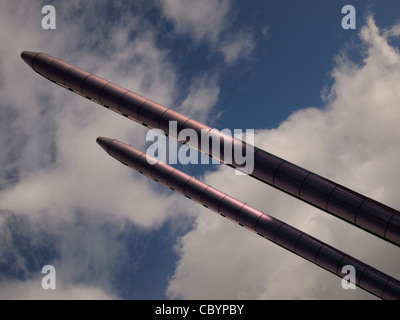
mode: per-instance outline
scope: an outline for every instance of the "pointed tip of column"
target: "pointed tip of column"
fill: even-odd
[[[108,147],[109,145],[114,139],[103,137],[98,137],[96,141],[108,154]]]
[[[33,67],[33,61],[35,57],[35,56],[39,54],[39,52],[25,51],[24,50],[21,54],[21,58],[30,66]]]

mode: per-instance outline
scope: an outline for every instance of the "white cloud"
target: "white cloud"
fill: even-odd
[[[8,265],[13,272],[23,274],[24,282],[1,278],[0,297],[5,299],[56,298],[115,298],[110,271],[124,256],[126,249],[117,237],[128,221],[144,229],[159,228],[167,219],[179,217],[180,221],[199,211],[192,209],[190,201],[159,190],[155,183],[130,171],[106,155],[94,141],[98,135],[114,137],[143,149],[145,129],[129,121],[50,83],[29,69],[18,56],[22,50],[42,51],[63,59],[167,105],[181,95],[177,87],[176,72],[168,52],[156,45],[157,30],[136,11],[122,6],[127,2],[112,3],[121,14],[112,25],[103,22],[106,1],[56,2],[57,16],[57,31],[41,30],[41,5],[22,0],[0,2],[0,41],[8,45],[0,47],[0,98],[0,204],[0,266]],[[398,159],[397,105],[398,57],[371,25],[363,31],[365,39],[370,45],[365,67],[360,67],[342,59],[334,71],[335,85],[326,110],[307,109],[296,113],[278,129],[258,132],[259,146],[368,194],[395,207],[399,207],[395,186],[399,177],[389,170]],[[203,211],[197,221],[196,229],[184,236],[178,246],[181,258],[174,277],[170,283],[169,294],[175,297],[235,298],[306,297],[343,297],[343,290],[331,291],[340,281],[306,262],[220,218]],[[246,177],[237,177],[230,168],[222,168],[219,172],[206,176],[207,181],[268,212],[366,261],[396,276],[398,261],[394,250],[362,232],[345,226],[339,221]],[[229,2],[202,2],[187,2],[169,12],[177,32],[187,32],[197,41],[207,41],[217,52],[225,48],[224,56],[227,64],[250,54],[253,42],[250,32],[246,43],[246,33],[229,34]],[[195,78],[181,107],[204,119],[218,96],[217,76],[204,73]],[[51,243],[57,253],[50,262],[57,267],[59,288],[49,298],[38,285],[39,279],[31,268],[41,265],[40,257],[20,251],[19,240],[37,247]],[[183,14],[197,5],[208,26],[196,18],[190,23]],[[10,227],[14,218],[18,223],[20,238],[12,238],[16,231]],[[299,152],[299,145],[306,146],[305,152]],[[224,46],[216,47],[215,39]]]
[[[189,89],[189,93],[185,99],[181,104],[179,108],[179,111],[186,115],[195,119],[200,122],[205,123],[212,109],[216,104],[218,99],[220,91],[217,82],[217,76],[215,75],[210,76],[206,74],[202,74],[194,78]]]
[[[120,79],[120,84],[166,103],[173,101],[175,88],[175,72],[164,51],[157,48],[153,31],[148,29],[144,36],[131,39],[126,34],[116,40],[112,35],[122,30],[137,30],[136,19],[131,18],[132,25],[114,25],[109,33],[103,34],[109,40],[101,43],[101,50],[90,50],[78,47],[82,40],[77,32],[75,38],[66,35],[72,31],[62,25],[67,23],[73,30],[83,28],[95,9],[94,5],[82,5],[82,14],[75,16],[68,15],[76,7],[61,4],[57,6],[59,30],[53,31],[54,39],[63,38],[65,43],[43,44],[50,36],[43,36],[41,32],[24,43],[19,39],[28,39],[31,31],[17,27],[24,18],[28,24],[36,25],[34,19],[41,15],[28,14],[24,9],[12,18],[4,12],[2,20],[7,29],[16,30],[13,36],[19,41],[10,41],[10,35],[3,31],[1,35],[2,41],[10,43],[8,50],[3,47],[4,57],[0,66],[8,81],[1,87],[3,122],[11,130],[2,132],[1,138],[6,148],[1,150],[8,171],[15,167],[19,174],[18,183],[2,191],[0,195],[3,209],[27,212],[57,211],[61,212],[75,206],[95,208],[103,212],[124,212],[122,216],[148,228],[156,221],[163,222],[168,216],[159,216],[156,209],[144,215],[146,194],[151,194],[154,184],[136,175],[132,177],[131,172],[107,156],[94,140],[101,135],[115,137],[143,148],[146,129],[52,84],[35,73],[22,61],[19,55],[24,50],[34,50],[33,41],[43,51],[80,66],[108,79]],[[161,208],[169,205],[168,195],[158,197]],[[118,59],[108,64],[113,49],[118,49]],[[16,152],[18,156],[11,165],[9,160]],[[137,214],[132,208],[132,201],[137,203]],[[69,60],[65,52],[74,52]],[[17,82],[19,95],[14,95]],[[116,183],[110,186],[109,178]],[[99,193],[109,197],[98,197]],[[3,7],[11,6],[9,1]],[[143,194],[133,191],[142,190]]]
[[[172,22],[174,26],[174,31],[180,34],[189,36],[197,43],[207,42],[215,51],[223,53],[224,61],[228,64],[235,62],[240,58],[247,58],[253,50],[255,46],[255,40],[252,32],[242,30],[235,34],[230,33],[230,29],[233,19],[231,3],[225,0],[204,0],[200,1],[192,0],[160,0],[162,11],[166,18]]]
[[[0,290],[0,299],[3,300],[88,300],[86,299],[95,300],[114,300],[119,298],[114,295],[105,291],[101,287],[81,285],[71,286],[60,281],[56,283],[56,289],[52,290],[44,290],[41,285],[41,278],[31,280],[22,282],[22,281],[3,283]]]
[[[24,1],[5,1],[0,3],[0,41],[8,45],[0,47],[0,68],[2,76],[0,83],[0,142],[3,146],[0,152],[0,219],[1,225],[0,266],[12,271],[11,279],[1,278],[1,296],[28,298],[37,293],[33,288],[32,259],[36,268],[43,257],[32,257],[20,246],[51,247],[58,254],[53,258],[65,289],[54,292],[56,298],[71,297],[81,292],[85,298],[113,297],[111,270],[123,260],[125,247],[116,238],[116,234],[123,232],[125,227],[135,225],[139,230],[159,228],[166,220],[184,213],[185,208],[173,203],[176,196],[165,190],[159,191],[157,184],[131,171],[107,155],[96,143],[97,136],[110,136],[144,149],[145,143],[145,128],[79,97],[51,83],[30,69],[19,56],[23,50],[44,52],[64,60],[167,105],[177,98],[176,70],[170,60],[169,52],[156,45],[157,31],[138,11],[122,8],[123,1],[107,6],[107,1],[88,2],[84,1],[56,2],[57,30],[45,30],[41,28],[41,4]],[[105,23],[105,11],[116,5],[121,16],[111,23]],[[22,229],[19,233],[30,241],[14,241],[15,231]],[[9,283],[15,275],[26,279],[25,283]],[[16,229],[11,228],[13,219],[25,221]],[[41,236],[43,232],[51,238],[51,243]]]
[[[267,26],[266,26],[262,28],[261,33],[264,37],[269,37],[270,30],[268,29],[271,29]]]
[[[253,50],[255,45],[252,34],[248,32],[241,32],[228,39],[223,42],[220,49],[223,54],[225,58],[225,62],[228,64],[232,63],[239,59],[240,57],[247,58]]]
[[[388,43],[370,16],[360,34],[361,39],[367,48],[362,66],[353,63],[341,55],[332,73],[334,83],[324,109],[309,108],[296,112],[275,130],[260,130],[255,137],[256,145],[262,148],[395,208],[400,208],[398,193],[400,174],[398,167],[400,133],[398,124],[400,120],[400,55]],[[344,291],[341,287],[341,279],[257,236],[203,209],[198,209],[199,214],[195,229],[183,236],[177,247],[180,258],[166,293],[173,298],[206,299],[234,299],[239,298],[264,299],[369,299],[374,297],[360,289]],[[381,240],[342,221],[248,177],[235,176],[232,169],[221,168],[216,172],[208,174],[205,178],[207,182],[229,194],[306,232],[372,266],[397,278],[400,277],[398,248]]]
[[[207,40],[213,43],[217,41],[226,27],[227,22],[227,15],[229,12],[230,6],[228,0],[206,0],[202,1],[190,0],[162,0],[161,3],[163,12],[167,18],[171,19],[174,25],[176,32],[193,36],[194,40],[199,42],[203,40]]]

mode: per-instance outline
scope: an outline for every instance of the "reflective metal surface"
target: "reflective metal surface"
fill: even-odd
[[[49,64],[47,68],[47,74],[50,79],[54,81],[63,85],[65,85],[65,74],[71,67],[72,66],[58,59],[56,59],[49,63]]]
[[[101,96],[100,99],[101,104],[105,105],[115,110],[119,110],[119,105],[121,101],[121,99],[124,94],[128,92],[128,90],[118,86],[112,83],[108,83],[103,89],[101,92]]]
[[[168,109],[161,117],[159,122],[159,126],[158,128],[162,130],[171,137],[175,139],[179,138],[178,137],[179,132],[181,131],[183,126],[185,122],[189,120],[190,118],[179,113],[171,109]],[[170,129],[170,122],[173,121],[177,121],[176,125],[177,131],[175,132],[170,132],[169,127]]]
[[[320,266],[330,271],[335,274],[337,274],[338,267],[345,254],[328,245],[323,245],[319,250],[316,259],[316,263]]]
[[[169,109],[159,104],[149,100],[144,103],[143,104],[139,111],[138,116],[139,121],[143,123],[146,123],[149,127],[154,128],[158,128],[160,119],[163,114]]]
[[[218,212],[221,208],[221,204],[226,195],[226,194],[210,186],[208,186],[202,193],[201,199],[201,203],[205,206],[214,211]]]
[[[341,269],[346,263],[353,264],[357,272],[357,284],[364,289],[382,298],[393,299],[400,299],[400,283],[396,280],[332,247],[316,239],[213,188],[180,171],[153,159],[153,163],[148,162],[149,158],[141,152],[116,140],[98,137],[98,143],[111,155],[118,160],[136,170],[183,194],[289,250],[313,262],[339,276],[343,276]],[[253,177],[342,219],[396,245],[400,245],[400,212],[366,197],[356,192],[258,148],[254,148],[254,171],[248,173]],[[60,60],[42,53],[24,51],[21,55],[22,59],[37,72],[52,81],[132,119],[147,126],[161,129],[171,137],[177,139],[182,129],[192,129],[198,133],[203,129],[218,142],[219,147],[212,149],[209,143],[202,144],[195,141],[182,141],[202,152],[207,152],[220,159],[227,159],[231,154],[221,154],[221,148],[227,138],[217,130],[200,123],[171,109],[167,108],[76,67]],[[243,154],[246,144],[235,140],[234,144],[240,144]],[[240,164],[233,160],[229,166],[237,168]]]
[[[168,181],[168,186],[177,192],[183,194],[184,192],[186,182],[193,178],[179,170],[175,169],[169,176]]]
[[[395,279],[391,278],[387,283],[383,293],[383,299],[390,300],[400,300],[400,283]]]
[[[342,272],[343,266],[352,265],[356,271],[355,284],[367,291],[381,298],[388,299],[400,299],[400,282],[393,278],[334,248],[277,219],[262,212],[178,170],[166,164],[160,162],[135,149],[116,140],[101,137],[96,140],[104,150],[121,162],[129,161],[134,164],[133,168],[186,196],[248,229],[264,237],[282,247],[314,263],[336,275],[343,278],[347,274]]]
[[[145,154],[142,154],[141,156],[136,159],[135,165],[137,169],[137,170],[146,175],[155,179],[152,174],[153,168],[154,170],[154,165],[150,164],[147,160]]]
[[[100,96],[103,89],[109,82],[101,78],[94,75],[89,75],[91,76],[86,77],[82,85],[82,94],[89,98],[94,100],[99,103],[100,103]]]
[[[39,54],[38,52],[27,51],[23,51],[21,54],[21,57],[24,61],[26,63],[32,68],[33,68],[33,63],[35,56]]]
[[[167,167],[160,163],[157,163],[153,166],[155,167],[152,174],[152,178],[165,185],[168,185],[168,180],[170,175],[174,169],[175,168],[173,168],[169,166]]]
[[[291,251],[294,251],[297,243],[300,237],[300,236],[304,233],[284,223],[283,223],[277,231],[275,237],[275,242],[285,248]]]
[[[315,263],[316,263],[316,258],[320,249],[322,246],[321,242],[314,238],[306,234],[302,234],[300,238],[298,240],[295,247],[295,253]]]
[[[148,127],[162,129],[168,136],[178,140],[179,133],[184,129],[192,129],[196,132],[199,139],[180,139],[181,143],[186,143],[191,147],[225,162],[230,166],[236,168],[244,167],[235,158],[225,142],[230,139],[220,132],[175,111],[118,86],[67,63],[43,53],[24,51],[21,55],[22,59],[37,72],[45,77],[77,92],[96,102],[124,115]],[[251,176],[302,200],[390,242],[400,246],[400,231],[398,215],[398,211],[380,204],[365,202],[368,198],[334,182],[319,176],[307,170],[258,148],[254,148],[254,161],[254,171],[248,172]],[[234,143],[244,154],[246,144],[235,139]],[[202,138],[201,129],[208,131],[208,136]],[[216,145],[205,142],[209,139],[217,141]],[[172,128],[170,133],[170,124],[175,121]]]
[[[49,64],[52,61],[56,59],[52,57],[50,59],[47,55],[40,53],[36,55],[35,55],[32,62],[32,68],[37,72],[43,75],[48,78],[47,72]]]
[[[332,192],[328,200],[327,208],[329,212],[335,212],[337,216],[354,224],[355,220],[356,214],[362,203],[364,199],[362,198],[356,193],[348,189],[341,187],[336,187]]]
[[[237,217],[239,213],[241,208],[245,205],[244,203],[234,198],[229,196],[225,196],[222,200],[219,206],[219,213],[235,221],[237,221]]]
[[[242,206],[237,216],[237,222],[243,225],[248,227],[250,229],[255,231],[257,223],[263,214],[262,212],[246,204]]]
[[[203,193],[209,186],[206,184],[192,177],[185,185],[184,194],[192,200],[200,203],[202,198]]]
[[[71,68],[66,71],[64,78],[65,86],[79,93],[80,94],[82,94],[82,87],[83,81],[91,74],[87,72],[77,68]]]
[[[386,229],[391,219],[396,212],[397,211],[367,198],[362,204],[359,209],[357,213],[356,220],[356,224],[370,231],[383,237],[385,236]]]
[[[275,186],[295,196],[299,197],[300,193],[300,189],[305,179],[310,172],[300,167],[286,161],[279,166],[279,167],[275,173],[273,182],[274,186]]]
[[[278,168],[285,160],[284,160],[269,153],[265,152],[261,149],[255,148],[254,163],[254,170],[252,176],[271,185],[273,185],[274,176]]]
[[[275,237],[278,230],[281,226],[284,223],[276,219],[275,219],[270,216],[266,214],[262,214],[256,224],[255,229],[256,232],[269,240],[274,241],[275,241]]]
[[[119,106],[119,110],[121,113],[138,120],[138,116],[140,108],[142,107],[143,103],[149,100],[136,94],[132,92],[128,91],[120,98]]]
[[[400,243],[400,214],[398,211],[392,218],[386,230],[385,237],[385,239],[387,239],[395,243]]]
[[[344,277],[347,273],[348,272],[344,273],[342,272],[343,268],[344,267],[349,265],[355,268],[356,285],[359,285],[362,276],[367,267],[365,264],[356,259],[346,255],[341,261],[338,267],[337,274]]]
[[[335,187],[335,184],[331,183],[326,179],[311,172],[305,179],[301,187],[300,192],[300,197],[308,200],[309,203],[321,208],[325,208],[326,211],[328,200],[331,194]]]
[[[380,297],[383,297],[383,292],[387,285],[387,283],[390,279],[390,277],[383,273],[373,268],[369,267],[368,266],[364,272],[363,272],[360,283],[360,286],[364,287],[366,290]]]

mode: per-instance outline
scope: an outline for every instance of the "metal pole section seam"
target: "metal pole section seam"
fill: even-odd
[[[199,151],[210,155],[232,167],[240,169],[241,165],[235,162],[231,154],[225,154],[220,150],[225,150],[224,146],[238,146],[242,151],[246,150],[246,143],[218,131],[197,121],[92,74],[60,60],[42,53],[24,51],[21,55],[24,61],[37,72],[51,81],[137,122],[148,127],[161,129],[170,137]],[[258,148],[254,148],[254,171],[248,173],[253,177],[364,230],[400,247],[400,212],[381,203],[371,199],[345,187]],[[179,133],[184,129],[194,129],[200,139],[196,142],[179,140]],[[169,132],[170,121],[177,121],[177,133]],[[209,139],[219,141],[219,149],[211,145]],[[199,133],[203,130],[208,133],[203,136]],[[223,160],[232,159],[231,163]],[[208,152],[203,149],[206,145]],[[204,144],[202,139],[207,140]]]
[[[346,276],[341,271],[343,266],[352,265],[356,271],[356,285],[378,297],[385,299],[400,299],[400,282],[397,280],[362,262],[283,222],[248,205],[190,176],[179,170],[161,162],[115,139],[100,137],[96,141],[108,154],[129,167],[164,185],[238,224],[253,232],[306,259],[340,277]]]

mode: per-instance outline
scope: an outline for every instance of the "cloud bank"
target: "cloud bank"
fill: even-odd
[[[20,53],[25,50],[44,52],[62,59],[168,106],[177,105],[203,121],[207,120],[218,98],[219,92],[218,76],[208,70],[188,77],[190,85],[187,91],[179,89],[178,72],[171,47],[165,46],[158,41],[163,30],[146,15],[156,4],[145,1],[95,1],[53,2],[57,15],[57,30],[41,29],[42,2],[23,1],[3,1],[0,5],[0,41],[6,45],[0,48],[0,131],[0,213],[0,274],[0,297],[25,299],[116,298],[121,294],[115,282],[122,265],[131,264],[133,269],[140,262],[135,247],[128,247],[127,233],[137,232],[136,247],[141,248],[141,234],[162,228],[167,221],[173,221],[176,229],[187,228],[193,219],[192,204],[176,200],[177,196],[136,173],[132,173],[105,154],[95,141],[99,135],[113,137],[144,150],[146,129],[52,84],[36,74],[20,59]],[[229,21],[230,3],[226,2],[187,2],[176,8],[175,1],[163,2],[160,19],[173,19],[177,30],[172,32],[169,39],[175,39],[187,27],[194,47],[203,39],[211,46],[226,31]],[[46,263],[56,266],[59,290],[44,293],[40,285],[40,269]],[[181,10],[190,10],[194,7],[199,11],[193,16],[202,18],[189,22]],[[232,60],[237,59],[243,50],[236,48]]]
[[[115,299],[122,295],[114,283],[122,264],[140,265],[134,248],[141,246],[140,234],[162,228],[168,220],[178,229],[188,228],[194,220],[194,228],[178,240],[176,247],[179,259],[166,294],[171,298],[273,299],[280,298],[371,298],[367,293],[342,291],[339,279],[264,240],[164,189],[140,175],[132,173],[109,157],[94,143],[98,135],[114,137],[144,150],[146,129],[52,84],[31,71],[18,56],[23,50],[42,51],[60,58],[168,106],[179,105],[179,109],[205,122],[209,121],[220,93],[218,72],[208,70],[190,77],[187,91],[180,89],[179,74],[171,47],[162,46],[158,40],[163,30],[145,15],[149,2],[103,1],[54,1],[57,12],[57,30],[51,33],[40,28],[42,3],[23,0],[0,2],[0,41],[8,45],[0,47],[0,124],[0,299]],[[344,55],[338,56],[332,75],[334,82],[323,109],[309,108],[296,112],[275,130],[260,130],[256,137],[256,145],[394,207],[400,207],[396,191],[400,174],[395,169],[400,150],[398,146],[399,54],[386,40],[399,34],[399,26],[380,31],[371,17],[360,35],[366,49],[363,65],[354,64]],[[395,248],[262,184],[247,177],[236,176],[230,168],[220,167],[218,171],[204,175],[207,182],[398,278],[399,259]],[[225,1],[162,1],[156,5],[162,17],[172,24],[171,39],[187,37],[193,46],[207,45],[210,52],[222,54],[224,67],[231,66],[240,59],[249,58],[256,46],[253,33],[245,30],[232,31],[233,18],[231,2]],[[57,269],[57,291],[46,292],[40,287],[41,266],[52,263]],[[127,233],[138,233],[136,243],[125,242]]]
[[[191,0],[160,0],[160,5],[163,13],[168,20],[173,24],[175,32],[181,35],[187,36],[199,43],[205,42],[211,45],[215,51],[222,53],[226,63],[230,64],[236,61],[240,58],[247,58],[253,50],[256,42],[253,32],[246,30],[241,30],[237,32],[232,31],[233,16],[232,3],[226,0],[205,0],[201,1]]]
[[[395,208],[400,208],[398,193],[400,172],[397,168],[400,155],[400,133],[398,125],[400,118],[400,56],[398,50],[388,44],[388,37],[397,36],[398,24],[389,30],[379,30],[371,15],[359,35],[365,49],[363,62],[355,65],[344,52],[336,57],[336,66],[332,72],[333,84],[329,94],[324,97],[325,104],[323,108],[306,108],[294,113],[275,130],[258,130],[255,139],[256,145],[275,154]],[[341,279],[224,219],[203,209],[198,209],[199,214],[195,228],[179,239],[176,249],[180,257],[166,294],[171,298],[198,299],[369,299],[374,298],[360,289],[346,291],[341,288]],[[232,169],[220,167],[219,171],[207,174],[204,179],[212,185],[268,213],[397,278],[400,276],[400,257],[396,247],[372,236],[270,187],[248,177],[233,176]]]

